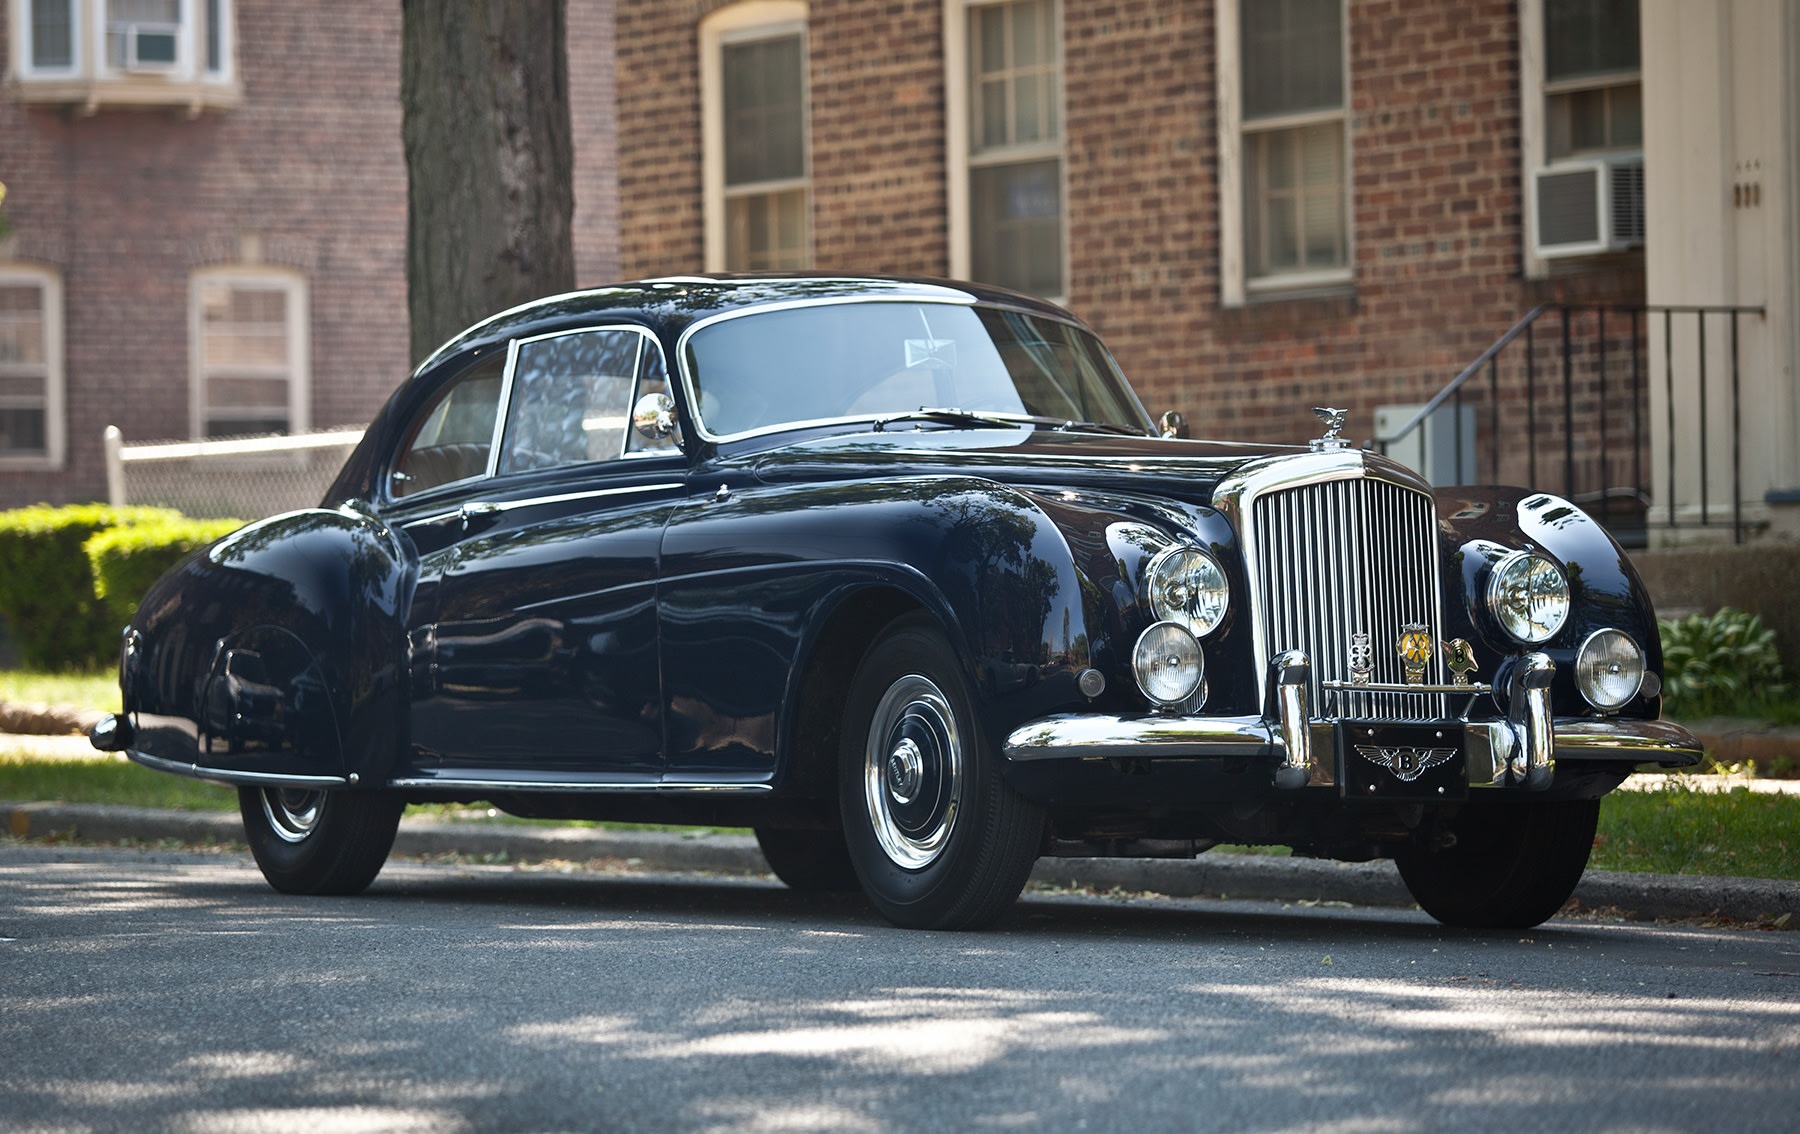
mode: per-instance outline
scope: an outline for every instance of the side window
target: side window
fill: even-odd
[[[661,349],[653,342],[646,340],[640,359],[637,388],[629,404],[634,408],[640,399],[649,394],[672,395]],[[626,456],[678,452],[677,438],[674,434],[658,439],[649,438],[629,426],[626,431]]]
[[[498,350],[464,370],[420,415],[408,435],[391,476],[391,490],[396,497],[409,496],[445,484],[482,475],[486,470],[505,371],[506,351]]]
[[[620,458],[625,454],[635,379],[647,339],[632,330],[603,329],[558,335],[519,345],[498,471],[508,473]]]

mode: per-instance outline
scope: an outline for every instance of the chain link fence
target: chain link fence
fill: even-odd
[[[118,427],[108,427],[105,436],[109,501],[115,505],[158,505],[174,508],[191,517],[253,520],[318,504],[363,432],[360,428],[295,435],[277,435],[180,442],[125,444]]]

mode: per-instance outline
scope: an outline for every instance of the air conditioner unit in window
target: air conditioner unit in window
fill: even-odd
[[[1645,238],[1644,199],[1644,163],[1640,153],[1560,163],[1535,171],[1533,187],[1536,205],[1536,227],[1533,244],[1535,254],[1545,259],[1621,251],[1643,245]]]
[[[113,26],[123,39],[123,64],[127,71],[166,71],[174,69],[178,64],[178,45],[179,25],[159,23],[133,23]]]

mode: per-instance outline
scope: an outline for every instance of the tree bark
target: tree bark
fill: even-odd
[[[402,86],[403,138],[408,175],[407,275],[412,359],[420,361],[453,335],[492,313],[575,286],[572,238],[573,164],[564,0],[403,0]]]

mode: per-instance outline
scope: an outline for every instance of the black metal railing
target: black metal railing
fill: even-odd
[[[1730,522],[1734,543],[1743,541],[1739,328],[1742,317],[1764,315],[1762,306],[1546,305],[1530,310],[1403,425],[1373,442],[1384,455],[1437,420],[1449,428],[1449,442],[1436,435],[1433,446],[1451,459],[1455,483],[1467,483],[1486,455],[1487,481],[1550,489],[1584,506],[1627,546],[1643,546],[1653,523],[1673,528],[1723,526],[1724,502],[1717,500],[1718,442],[1729,443]],[[1659,346],[1667,440],[1656,452],[1651,446],[1651,353]],[[1728,336],[1729,352],[1708,348],[1708,331]],[[1696,429],[1677,430],[1677,413],[1695,413]],[[1716,370],[1728,369],[1729,389],[1720,392]],[[1713,418],[1722,411],[1730,415],[1723,429]]]

